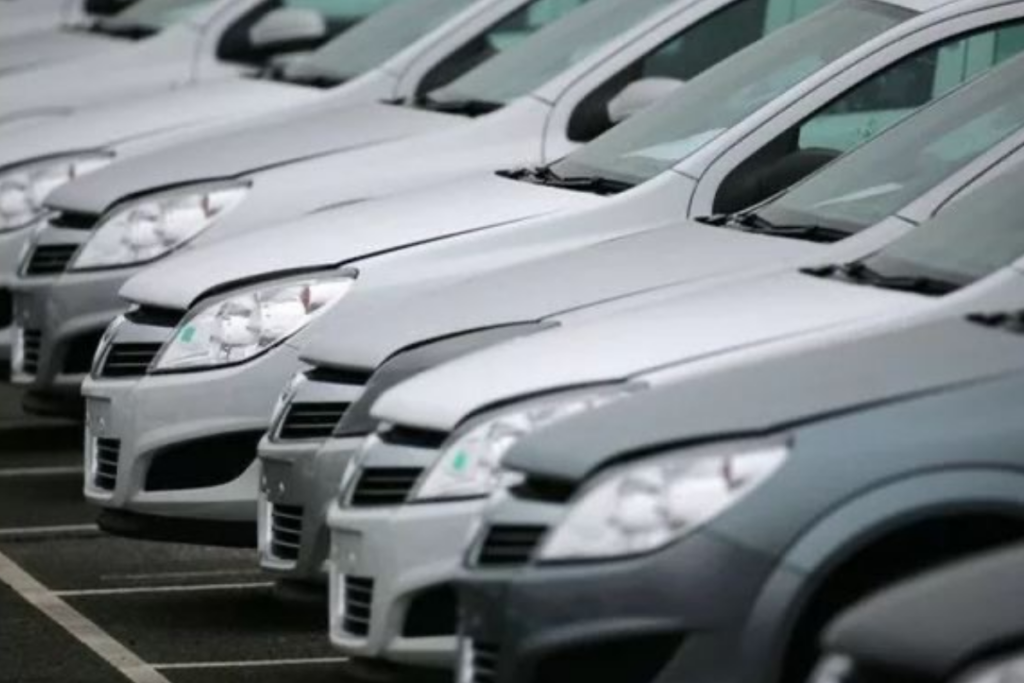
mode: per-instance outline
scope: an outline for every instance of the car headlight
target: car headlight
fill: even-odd
[[[25,228],[46,212],[45,201],[49,194],[61,186],[77,178],[106,166],[114,159],[110,153],[91,152],[39,160],[13,167],[0,173],[0,233]]]
[[[539,400],[472,424],[463,433],[455,435],[444,448],[441,455],[414,494],[414,498],[419,500],[472,498],[487,496],[504,484],[510,483],[519,477],[503,470],[501,464],[503,458],[522,437],[554,423],[602,406],[631,394],[635,389],[616,387],[560,395]]]
[[[992,664],[985,665],[974,669],[963,676],[957,679],[957,683],[1024,683],[1024,655],[1020,655]]]
[[[72,264],[72,271],[126,266],[144,263],[158,259],[183,246],[240,203],[250,188],[247,184],[235,184],[183,189],[128,202],[116,208],[101,221]]]
[[[179,325],[172,339],[164,347],[154,365],[155,371],[190,370],[238,364],[250,360],[295,334],[344,296],[354,284],[354,276],[319,277],[268,284],[238,292],[197,308]]]
[[[552,532],[541,550],[540,558],[546,560],[576,560],[621,557],[645,553],[668,545],[724,511],[769,478],[786,460],[790,449],[783,441],[766,444],[719,447],[646,459],[615,468],[597,478],[571,506],[565,518]]]

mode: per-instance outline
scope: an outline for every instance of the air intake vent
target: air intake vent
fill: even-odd
[[[140,377],[146,374],[147,370],[162,348],[162,344],[156,343],[119,343],[111,346],[103,362],[100,375],[106,378],[119,378]]]
[[[369,382],[372,375],[372,371],[363,370],[351,368],[347,369],[321,367],[317,367],[306,372],[306,377],[311,381],[322,383],[350,385],[357,386],[364,386]]]
[[[342,626],[345,631],[355,636],[365,636],[369,634],[372,611],[372,605],[374,590],[374,579],[361,578],[345,576],[345,612]]]
[[[22,371],[28,375],[34,375],[38,373],[42,342],[42,332],[38,330],[33,330],[29,329],[22,332],[24,357]]]
[[[472,646],[472,673],[470,680],[474,683],[495,683],[497,679],[499,648],[494,645],[474,642]]]
[[[132,310],[125,314],[125,318],[132,323],[139,325],[174,329],[185,318],[185,312],[179,310],[149,306],[141,306]]]
[[[291,404],[278,432],[278,439],[283,440],[301,440],[324,439],[329,437],[349,406],[347,403],[297,403]]]
[[[25,275],[32,276],[57,275],[66,271],[71,260],[79,249],[79,245],[39,245],[34,248],[25,271]]]
[[[543,526],[503,526],[497,525],[489,529],[480,549],[477,562],[479,566],[497,567],[495,566],[508,567],[526,564],[530,561],[546,530]]]
[[[271,505],[271,532],[270,547],[271,555],[277,559],[290,562],[297,562],[300,554],[304,509],[300,506]]]
[[[100,438],[96,440],[95,455],[94,485],[98,488],[106,491],[113,491],[116,485],[118,469],[120,446],[120,441],[116,439]]]
[[[379,437],[383,442],[394,445],[405,446],[427,449],[438,449],[443,445],[449,435],[445,432],[395,425],[379,433]]]
[[[354,507],[367,507],[400,505],[405,503],[420,477],[424,473],[424,468],[369,468],[361,471],[359,477],[352,494],[350,504]]]

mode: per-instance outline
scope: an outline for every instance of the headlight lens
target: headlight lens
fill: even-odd
[[[35,161],[0,172],[0,233],[25,228],[45,213],[45,200],[51,192],[76,178],[102,168],[113,160],[112,154],[94,152]]]
[[[541,551],[540,558],[548,560],[589,559],[621,557],[649,552],[667,545],[724,511],[769,478],[785,462],[789,449],[783,442],[713,449],[705,454],[692,452],[644,460],[614,469],[597,479],[571,507],[564,520],[555,528]]]
[[[221,186],[201,189],[192,188],[130,202],[114,210],[103,219],[72,265],[73,271],[133,265],[148,262],[162,257],[187,243],[240,203],[248,191],[248,185]]]
[[[351,276],[332,276],[279,283],[243,291],[197,309],[177,329],[173,338],[163,349],[154,366],[157,371],[210,368],[241,363],[251,359],[293,335],[343,297],[352,287],[354,280]]]
[[[501,469],[501,463],[503,458],[519,440],[530,433],[559,421],[602,406],[631,394],[630,389],[618,388],[552,397],[534,402],[523,407],[507,411],[472,425],[465,432],[451,440],[414,495],[418,500],[467,498],[485,496],[519,477]]]
[[[1024,683],[1024,655],[1019,655],[1010,659],[980,667],[957,679],[957,683]]]

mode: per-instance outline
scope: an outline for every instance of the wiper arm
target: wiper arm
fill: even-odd
[[[754,212],[744,212],[720,219],[716,217],[711,217],[710,221],[722,220],[718,225],[732,225],[743,231],[761,235],[803,240],[821,243],[834,243],[842,240],[850,235],[844,231],[815,224],[793,225],[779,225],[774,223]],[[708,223],[713,225],[717,223]]]
[[[986,327],[1001,329],[1018,334],[1024,334],[1024,311],[1008,312],[990,314],[982,313],[968,315],[967,320]]]
[[[596,176],[564,177],[553,171],[550,167],[545,166],[529,169],[523,169],[498,172],[504,177],[548,186],[577,191],[588,192],[601,195],[613,195],[632,189],[634,185],[627,182]]]
[[[468,99],[441,101],[433,99],[427,96],[418,99],[418,106],[426,110],[463,115],[473,117],[485,115],[501,109],[504,105],[500,103],[474,99]]]
[[[800,272],[819,277],[833,277],[838,276],[849,282],[886,289],[930,295],[944,295],[960,289],[961,285],[951,281],[924,275],[886,275],[861,262],[805,269]]]

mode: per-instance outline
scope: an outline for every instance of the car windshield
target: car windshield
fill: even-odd
[[[285,69],[284,76],[285,80],[299,80],[320,79],[341,83],[368,72],[432,31],[478,0],[401,0],[397,2],[384,3],[377,1],[374,5],[391,4],[387,8],[375,14],[356,27],[331,41],[304,59],[294,62]]]
[[[725,131],[799,82],[863,43],[914,16],[912,11],[871,0],[844,0],[819,11],[797,23],[778,31],[699,75],[656,107],[639,114],[552,166],[553,171],[563,177],[600,177],[634,185],[644,182],[671,168]]]
[[[181,21],[202,7],[211,4],[213,0],[141,0],[113,16],[96,19],[95,29],[101,32],[113,34],[151,35]]]
[[[861,263],[886,278],[932,278],[965,286],[1010,265],[1024,256],[1024,223],[1021,219],[1021,189],[1024,185],[1024,166],[1018,163],[1015,167],[953,202],[937,215],[891,245]]]
[[[998,143],[1024,127],[1024,58],[1018,58],[961,87],[842,157],[805,181],[756,210],[759,216],[778,226],[821,226],[848,233],[855,233],[874,224],[897,211]]]
[[[477,102],[504,105],[533,91],[610,40],[638,24],[652,13],[677,0],[594,0],[586,6],[546,29],[519,43],[516,47],[487,62],[446,86],[430,93],[430,100],[439,103]]]

